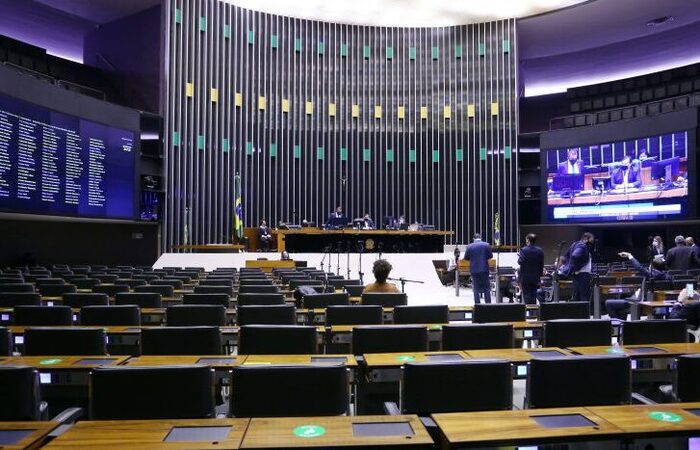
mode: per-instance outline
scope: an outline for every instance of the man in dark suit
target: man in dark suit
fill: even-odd
[[[489,278],[489,266],[488,262],[493,256],[491,246],[486,242],[482,241],[480,234],[476,233],[473,237],[473,243],[469,244],[466,248],[464,259],[470,261],[470,271],[475,304],[480,303],[480,293],[484,294],[485,303],[491,303],[491,296]]]
[[[559,164],[557,172],[557,175],[578,174],[584,174],[585,172],[584,162],[579,159],[579,152],[578,148],[570,148],[567,153],[567,160]]]
[[[519,282],[521,287],[523,300],[525,304],[536,304],[536,295],[540,282],[540,278],[543,273],[544,267],[544,252],[540,247],[535,245],[536,237],[535,233],[531,233],[526,236],[526,245],[520,250],[518,259],[519,269]]]
[[[613,170],[611,181],[613,188],[621,189],[626,188],[639,188],[641,185],[641,177],[639,164],[632,164],[631,156],[625,156],[614,171]]]
[[[565,256],[565,261],[564,265],[560,267],[559,271],[562,275],[571,277],[573,290],[572,301],[590,301],[592,270],[592,252],[595,240],[593,233],[585,232],[582,236],[580,240],[573,243]]]
[[[346,220],[346,216],[344,214],[341,206],[337,206],[334,212],[331,213],[328,218],[326,223],[328,228],[332,228],[341,227],[345,224]]]
[[[692,248],[686,245],[685,238],[681,235],[675,237],[676,246],[668,250],[666,257],[667,270],[677,270],[683,272],[687,271],[690,268],[697,263],[695,253]]]

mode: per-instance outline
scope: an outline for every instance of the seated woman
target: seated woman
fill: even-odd
[[[261,220],[258,230],[258,240],[260,244],[261,250],[264,252],[269,252],[271,245],[273,237],[269,228],[265,220]]]
[[[372,270],[375,278],[375,282],[367,285],[364,289],[362,293],[400,293],[398,287],[394,284],[386,281],[392,269],[391,263],[383,259],[379,259],[374,262]]]

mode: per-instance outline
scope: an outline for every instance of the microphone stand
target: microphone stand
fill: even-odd
[[[327,254],[326,252],[327,248],[324,248],[323,251],[324,255],[320,263],[320,268],[323,272],[324,268],[324,262],[326,258]],[[330,263],[329,264],[330,266]]]
[[[563,246],[568,241],[561,241],[557,248],[557,257],[555,265],[555,270],[553,276],[553,285],[552,298],[552,302],[559,302],[559,272],[561,253]]]
[[[388,280],[395,281],[399,281],[401,284],[401,292],[405,294],[405,284],[408,283],[413,283],[424,284],[424,281],[406,279],[402,277],[398,278],[387,278]]]
[[[340,275],[340,257],[341,243],[339,240],[336,247],[337,259],[336,275]]]
[[[363,241],[361,240],[359,241],[358,242],[358,273],[361,284],[364,285],[363,276],[364,274],[362,270],[362,261],[363,245]],[[348,274],[348,278],[349,280],[349,276]]]
[[[346,251],[346,266],[347,264],[346,271],[346,279],[350,279],[351,275],[350,266],[350,254],[351,242],[349,241],[345,243],[347,244]]]

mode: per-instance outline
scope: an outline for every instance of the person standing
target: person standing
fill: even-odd
[[[489,278],[489,261],[493,256],[491,246],[486,242],[482,241],[481,236],[478,232],[473,235],[473,242],[466,247],[464,259],[470,261],[470,271],[472,282],[472,287],[474,295],[474,304],[480,303],[480,294],[484,294],[485,303],[491,303],[491,294]]]
[[[651,264],[655,260],[664,262],[664,247],[662,238],[659,236],[654,236],[651,240],[651,244],[647,248],[647,261]]]
[[[582,235],[580,240],[573,243],[565,256],[565,263],[560,269],[560,274],[571,277],[572,281],[573,292],[572,301],[590,301],[592,270],[592,255],[595,239],[592,233],[587,232]]]
[[[535,245],[536,237],[535,233],[531,233],[526,236],[526,245],[520,251],[518,256],[519,272],[518,280],[520,284],[522,293],[523,300],[525,304],[535,304],[537,291],[540,283],[540,278],[544,270],[544,253],[541,247]]]
[[[668,250],[666,257],[667,270],[672,270],[681,271],[681,274],[685,272],[695,264],[696,257],[692,248],[687,246],[685,239],[681,234],[674,239],[676,246]]]

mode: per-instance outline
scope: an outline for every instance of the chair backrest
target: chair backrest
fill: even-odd
[[[104,329],[100,328],[81,328],[73,327],[71,328],[26,328],[24,335],[24,347],[23,354],[28,356],[37,355],[106,355],[106,333]]]
[[[237,320],[239,326],[248,325],[260,324],[269,325],[294,325],[296,322],[296,308],[292,305],[251,305],[247,306],[239,306],[237,309]]]
[[[136,305],[142,308],[162,308],[162,299],[161,294],[152,292],[126,292],[116,294],[115,299],[115,305]]]
[[[620,284],[637,285],[641,284],[644,277],[640,276],[627,276],[621,278]]]
[[[158,280],[153,280],[148,283],[152,286],[170,286],[174,288],[172,289],[183,289],[184,284],[182,280],[170,279],[156,279]]]
[[[195,327],[163,327],[145,328],[141,330],[141,353],[145,355],[217,355],[222,353],[221,338],[221,332],[219,327],[201,326]]]
[[[118,278],[119,277],[115,274],[93,274],[92,277],[100,280],[101,283],[114,283]]]
[[[233,287],[233,280],[228,278],[206,278],[208,279],[203,279],[199,281],[199,286],[228,286]]]
[[[379,305],[383,307],[393,307],[407,304],[407,297],[405,293],[361,293],[361,303],[365,305]]]
[[[628,321],[623,323],[622,332],[622,341],[624,345],[654,344],[673,343],[682,343],[687,342],[688,338],[687,326],[685,320],[678,319],[652,320],[644,320]]]
[[[100,284],[92,287],[92,292],[97,293],[104,293],[111,297],[115,297],[119,293],[126,293],[130,292],[130,288],[128,285],[118,284]]]
[[[41,398],[39,372],[35,368],[26,366],[0,366],[0,407],[0,422],[9,421],[35,421],[41,419]]]
[[[489,304],[482,303],[474,305],[473,316],[473,323],[514,322],[526,321],[526,305],[517,303],[495,303]]]
[[[209,366],[192,365],[190,366],[130,367],[100,367],[92,370],[90,376],[90,418],[94,420],[179,419],[210,418],[215,417],[214,384],[214,373]]]
[[[364,286],[362,285],[345,285],[344,287],[346,291],[352,297],[360,297],[362,294],[364,290]]]
[[[323,280],[301,279],[291,279],[289,282],[289,289],[293,290],[302,286],[323,286],[324,282]]]
[[[335,279],[336,280],[329,280],[328,284],[336,288],[343,288],[347,286],[362,286],[361,280],[357,279],[343,279],[339,280]]]
[[[349,406],[349,373],[345,365],[324,365],[282,366],[237,366],[232,369],[232,375],[230,409],[231,415],[237,417],[288,417],[329,416],[347,414]]]
[[[239,293],[236,300],[238,306],[259,305],[285,305],[285,296],[281,293]]]
[[[72,324],[72,312],[70,306],[32,306],[23,305],[14,307],[14,314],[13,321],[14,325],[23,326],[68,326]]]
[[[403,414],[411,414],[428,415],[432,413],[493,410],[511,410],[513,405],[512,368],[510,361],[500,360],[465,360],[463,361],[406,363],[402,370],[400,407]]]
[[[239,279],[239,285],[274,285],[273,280],[269,279],[265,277],[257,277],[253,278],[243,278]]]
[[[347,293],[324,293],[322,294],[314,294],[304,295],[302,299],[304,307],[310,309],[325,308],[330,305],[350,305],[349,296]]]
[[[109,304],[109,298],[107,294],[101,293],[68,293],[63,295],[63,305],[73,308],[81,308],[84,306],[99,305],[103,305],[105,306]]]
[[[146,285],[144,286],[137,286],[134,288],[134,292],[139,293],[155,293],[159,294],[163,297],[174,297],[174,289],[172,286],[154,285]]]
[[[358,326],[353,329],[352,340],[352,346],[353,354],[360,355],[367,353],[405,352],[428,351],[428,332],[427,327],[417,326],[377,325],[379,326]]]
[[[673,284],[671,280],[651,280],[647,282],[647,285],[649,289],[653,288],[656,291],[671,290],[673,286]]]
[[[133,289],[137,286],[143,286],[149,284],[145,281],[147,280],[139,279],[126,279],[120,278],[115,281],[115,284],[121,284],[126,285]]]
[[[383,310],[381,306],[377,305],[353,305],[349,306],[339,305],[333,305],[326,308],[326,318],[325,322],[327,326],[340,325],[381,325],[383,322]]]
[[[596,346],[611,345],[612,327],[610,320],[600,319],[558,319],[544,322],[544,338],[543,345],[546,347],[563,347]]]
[[[284,325],[247,325],[240,327],[238,343],[238,353],[243,355],[262,354],[318,354],[318,335],[316,327],[312,326]]]
[[[677,370],[676,395],[677,401],[684,402],[696,402],[700,401],[700,383],[697,382],[700,380],[700,354],[689,354],[687,355],[681,355],[677,360]]]
[[[48,276],[36,275],[35,284],[36,286],[53,285],[61,285],[65,284],[65,282],[63,278],[49,278]],[[28,276],[24,278],[28,280]]]
[[[0,284],[0,292],[35,292],[34,285],[29,283],[9,283],[5,284]]]
[[[103,306],[94,305],[96,306],[85,306],[81,308],[80,315],[80,321],[81,325],[90,326],[137,326],[141,324],[140,308],[135,305],[125,305]]]
[[[161,277],[160,275],[152,273],[146,273],[142,274],[138,274],[133,276],[133,279],[137,279],[149,281],[160,279]]]
[[[14,343],[12,334],[8,328],[4,327],[0,327],[0,356],[12,356]]]
[[[41,303],[41,294],[33,292],[2,292],[0,295],[0,307],[14,307],[18,305],[30,305],[39,306]]]
[[[580,302],[561,302],[541,303],[539,306],[539,320],[542,321],[562,319],[586,319],[590,318],[590,303],[587,301],[582,301]]]
[[[598,285],[613,285],[618,284],[617,277],[608,275],[609,276],[598,276],[597,281]]]
[[[449,323],[449,307],[446,305],[403,305],[394,307],[393,320],[395,324],[434,324]]]
[[[216,305],[223,306],[227,309],[230,305],[230,299],[228,295],[224,294],[219,294],[213,293],[209,294],[195,293],[189,293],[183,295],[183,304],[190,305]]]
[[[442,350],[468,350],[510,348],[514,347],[514,333],[512,324],[499,324],[494,323],[490,324],[446,325],[442,327]]]
[[[526,408],[536,408],[577,407],[628,404],[631,399],[631,366],[629,357],[620,355],[607,355],[603,356],[580,356],[545,358],[533,358],[529,364],[526,392]]]
[[[239,293],[278,293],[279,291],[278,287],[273,285],[258,285],[260,284],[253,285],[249,285],[241,284],[239,287]]]
[[[49,284],[45,285],[38,286],[38,289],[42,296],[53,297],[58,297],[63,295],[67,293],[73,293],[77,292],[76,286],[72,284]]]
[[[88,289],[92,290],[96,286],[100,284],[100,280],[93,278],[82,278],[80,279],[74,279],[70,282],[75,285],[77,289]]]
[[[226,308],[219,305],[183,305],[169,306],[166,310],[166,325],[171,326],[226,326]]]

